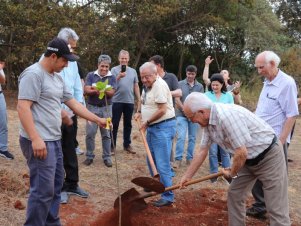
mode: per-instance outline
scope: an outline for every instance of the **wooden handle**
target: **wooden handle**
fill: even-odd
[[[208,175],[204,177],[199,178],[191,180],[185,183],[185,186],[187,186],[201,182],[212,178],[218,177],[223,175],[222,171],[217,173]],[[156,195],[161,194],[156,192],[152,191],[154,192],[144,193],[139,195],[133,199],[133,200],[151,197]],[[173,186],[165,188],[165,191],[163,192],[174,190],[180,188],[180,185],[178,184]]]
[[[155,164],[153,160],[153,158],[151,154],[151,152],[149,148],[148,144],[146,140],[144,131],[140,128],[141,126],[141,124],[140,119],[138,119],[136,120],[139,128],[140,133],[142,137],[143,142],[145,147],[146,152],[151,168],[154,175],[154,177],[158,175],[158,174]]]

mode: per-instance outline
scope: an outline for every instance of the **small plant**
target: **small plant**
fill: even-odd
[[[100,92],[99,97],[100,100],[104,98],[105,98],[105,103],[106,107],[107,115],[109,115],[109,111],[108,107],[107,98],[105,94],[105,92],[111,90],[112,88],[112,86],[110,85],[108,85],[108,79],[106,79],[105,82],[100,82],[102,81],[97,82],[95,86],[94,87]],[[110,129],[110,126],[112,121],[111,117],[108,117],[106,122],[106,129]]]

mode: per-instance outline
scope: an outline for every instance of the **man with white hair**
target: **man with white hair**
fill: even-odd
[[[138,106],[138,110],[135,115],[135,119],[142,117],[142,124],[140,129],[147,130],[147,141],[153,158],[160,176],[160,180],[166,188],[167,187],[172,186],[172,173],[170,161],[172,142],[176,132],[176,127],[175,112],[173,106],[172,96],[168,86],[164,80],[158,75],[156,65],[151,62],[145,62],[140,68],[140,76],[144,87],[143,88],[141,105]],[[160,200],[154,202],[154,205],[158,207],[167,206],[171,205],[174,201],[174,195],[172,191],[162,193]],[[152,176],[151,166],[149,167]]]
[[[64,160],[65,179],[61,195],[61,203],[66,204],[68,201],[68,195],[76,195],[83,198],[87,198],[89,194],[78,185],[79,180],[79,176],[78,161],[76,153],[76,147],[77,121],[77,117],[64,103],[62,108],[68,112],[73,122],[73,125],[62,124],[61,130],[62,132],[62,148]],[[64,82],[74,98],[80,103],[84,103],[82,85],[78,71],[78,66],[76,61],[73,62],[69,61],[68,66],[63,69],[60,73],[61,77],[63,78]],[[66,27],[62,28],[58,34],[58,38],[60,38],[67,42],[70,50],[72,53],[76,49],[79,38],[75,31],[70,28]]]
[[[267,208],[270,214],[270,225],[274,225],[290,226],[288,199],[288,184],[285,166],[285,160],[282,145],[274,133],[273,129],[264,121],[248,110],[240,106],[218,103],[214,103],[202,93],[194,92],[187,97],[184,103],[184,111],[186,116],[193,122],[199,123],[204,129],[200,150],[196,153],[191,164],[185,173],[181,180],[180,185],[185,187],[185,183],[190,180],[204,161],[207,155],[211,143],[217,143],[225,150],[233,155],[233,163],[231,168],[223,169],[224,176],[233,179],[228,190],[228,217],[230,226],[245,225],[245,201],[249,191],[258,178],[262,181],[266,199]]]
[[[296,84],[293,78],[282,71],[278,68],[280,61],[279,55],[271,51],[265,51],[257,55],[255,62],[255,66],[259,74],[265,78],[264,84],[260,95],[255,114],[269,124],[274,130],[276,135],[283,146],[286,166],[287,166],[287,145],[290,141],[290,135],[297,116],[299,114],[297,100],[297,89]],[[255,203],[247,211],[247,215],[257,218],[265,218],[266,209],[264,195],[261,181],[257,180],[252,190],[252,193],[255,199]]]

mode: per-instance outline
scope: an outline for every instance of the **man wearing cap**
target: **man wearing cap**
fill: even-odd
[[[84,89],[86,94],[88,95],[87,104],[87,108],[96,115],[100,117],[112,117],[112,104],[111,99],[115,92],[116,88],[116,77],[111,75],[110,68],[111,60],[110,56],[106,55],[100,55],[98,59],[98,68],[96,71],[90,72],[87,75]],[[91,165],[95,156],[94,152],[95,146],[95,136],[97,132],[98,128],[97,124],[91,122],[87,122],[86,127],[86,159],[83,163],[87,166]],[[107,167],[112,167],[111,154],[111,140],[110,131],[100,127],[100,131],[102,139],[102,147],[103,151],[102,156],[104,163]],[[108,79],[108,84],[113,88],[105,91],[105,96],[103,99],[99,99],[99,91],[95,87],[97,82],[104,82]]]
[[[17,109],[21,123],[20,134],[20,146],[29,168],[30,176],[30,192],[28,202],[26,220],[25,225],[61,225],[59,216],[60,194],[64,179],[63,156],[61,142],[61,126],[62,122],[61,113],[61,102],[64,103],[78,115],[88,120],[96,123],[101,127],[106,127],[106,119],[100,118],[90,112],[81,104],[74,99],[64,83],[62,78],[58,73],[68,65],[68,61],[76,61],[76,56],[72,54],[66,42],[60,38],[55,38],[49,43],[43,59],[39,62],[32,65],[24,70],[19,77],[19,92]]]

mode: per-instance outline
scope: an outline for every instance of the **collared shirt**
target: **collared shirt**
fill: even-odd
[[[82,85],[78,71],[78,66],[76,61],[74,62],[68,61],[68,66],[66,67],[59,73],[63,79],[66,86],[69,90],[74,98],[75,99],[79,102],[82,103],[84,103],[84,101]],[[64,104],[62,104],[63,109],[70,111],[72,111]]]
[[[165,114],[160,118],[152,123],[157,123],[161,121],[175,117],[175,112],[173,107],[172,98],[170,91],[167,84],[166,83],[160,76],[157,76],[156,80],[153,84],[151,88],[152,89],[144,90],[143,88],[142,97],[142,103],[141,107],[142,121],[145,122],[151,118],[154,113],[158,110],[158,105],[156,104],[163,104],[163,103],[167,105],[167,109]]]
[[[294,79],[290,76],[279,70],[277,76],[271,81],[265,79],[263,87],[259,99],[257,106],[256,112],[255,114],[267,122],[274,130],[278,138],[283,128],[284,124],[288,117],[293,117],[299,115],[298,109],[297,98],[297,88]],[[290,142],[290,136],[287,137],[287,142]]]
[[[251,159],[255,158],[267,148],[271,144],[274,137],[274,131],[266,122],[245,108],[238,105],[230,104],[214,103],[211,109],[209,124],[204,130],[201,146],[208,146],[212,143],[216,143],[228,152],[234,154],[236,149],[243,146],[247,148],[247,159]]]
[[[97,70],[93,72],[89,72],[86,78],[85,85],[86,86],[91,86],[95,83],[100,82],[98,81],[105,82],[108,78],[108,85],[111,85],[113,89],[116,89],[116,79],[114,75],[113,77],[110,71],[109,71],[107,75],[103,76],[101,76],[98,72],[98,70]],[[88,96],[88,101],[87,99],[88,104],[97,106],[101,107],[105,106],[105,98],[104,98],[100,100],[98,95],[90,95],[92,96]],[[112,96],[111,98],[107,98],[107,101],[108,105],[111,105]]]
[[[188,95],[193,92],[199,92],[203,93],[204,91],[203,85],[201,84],[196,80],[195,81],[192,87],[187,81],[187,79],[183,79],[185,80],[179,81],[179,87],[182,91],[182,97],[180,99],[183,104],[185,100]],[[185,117],[185,116],[182,111],[180,111],[177,107],[176,109],[176,116],[178,116]]]

